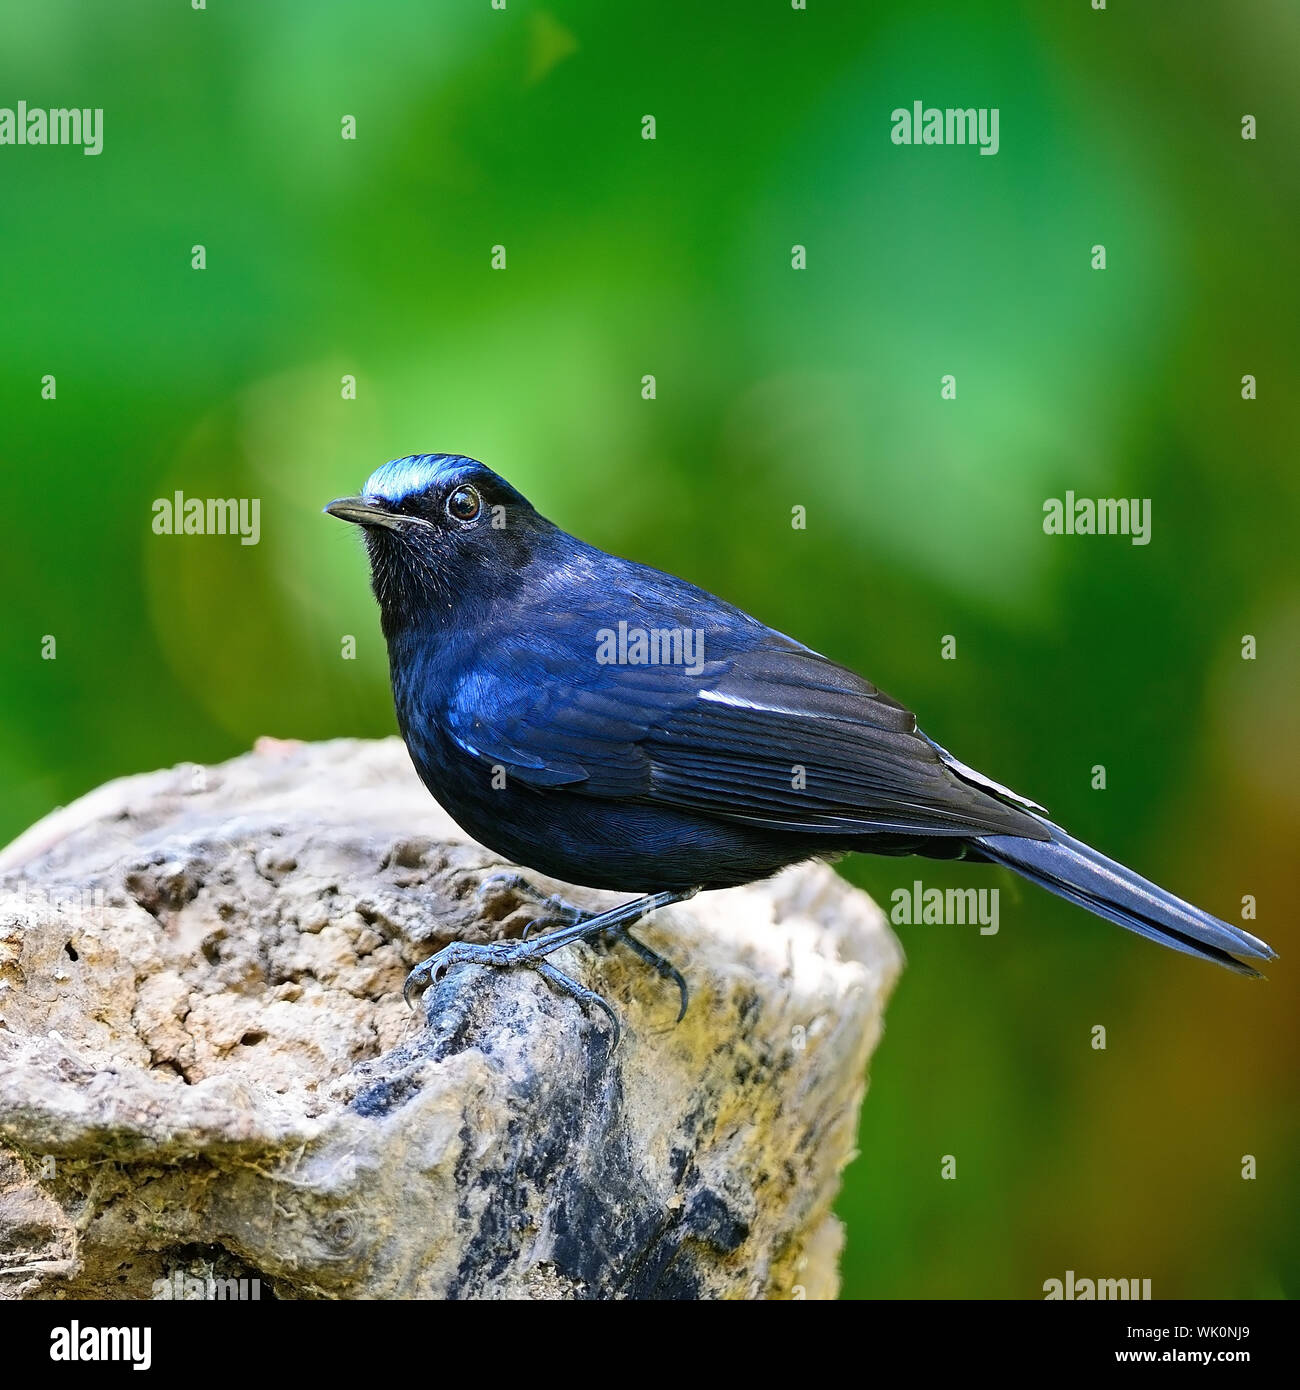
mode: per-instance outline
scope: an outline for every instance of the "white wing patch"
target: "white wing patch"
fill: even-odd
[[[963,763],[934,741],[925,736],[938,753],[943,762],[965,781],[1005,798],[1026,809],[1047,816],[1048,811],[1037,803],[996,782]]]

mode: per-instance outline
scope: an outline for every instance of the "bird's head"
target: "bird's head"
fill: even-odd
[[[359,496],[334,500],[324,509],[328,514],[362,527],[369,556],[372,582],[386,633],[445,620],[464,602],[490,602],[522,572],[541,533],[554,530],[512,486],[478,461],[463,456],[426,454],[392,460],[373,472]]]

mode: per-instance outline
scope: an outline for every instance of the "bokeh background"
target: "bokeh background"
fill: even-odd
[[[911,962],[892,1005],[843,1195],[846,1296],[1038,1297],[1051,1276],[1150,1277],[1156,1296],[1285,1297],[1297,1289],[1296,923],[1300,726],[1298,119],[1300,12],[1289,2],[926,4],[549,0],[272,3],[44,3],[0,12],[0,105],[103,106],[105,151],[0,147],[0,451],[4,482],[0,840],[109,777],[186,760],[226,759],[263,734],[309,738],[393,731],[384,656],[356,538],[318,510],[388,457],[421,450],[470,452],[503,472],[553,518],[599,545],[684,574],[866,674],[916,709],[929,732],[975,766],[1044,802],[1072,830],[1234,922],[1248,893],[1282,959],[1264,985],[1164,952],[991,870],[857,858],[843,870],[880,899],[905,884],[1001,886],[1001,929],[899,927]],[[154,536],[151,503],[174,492],[262,498],[262,543]],[[888,113],[914,102],[1001,109],[1001,152],[893,146]],[[1076,494],[1152,498],[1153,542],[1044,536],[1042,502]],[[358,660],[340,660],[342,633],[358,634]]]

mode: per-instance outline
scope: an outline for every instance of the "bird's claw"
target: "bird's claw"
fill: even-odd
[[[409,1007],[414,1007],[413,996],[442,981],[453,964],[476,963],[500,966],[514,964],[514,956],[510,948],[518,943],[497,942],[485,944],[454,942],[419,964],[410,971],[403,986],[403,997]]]
[[[415,1009],[416,997],[433,983],[433,973],[435,957],[422,962],[410,971],[403,985],[403,998],[408,1008]]]
[[[621,1026],[613,1007],[598,993],[581,985],[548,962],[540,961],[536,966],[539,972],[556,988],[573,998],[583,1007],[594,1006],[602,1010],[608,1019],[612,1030],[611,1050],[616,1049],[621,1041]]]
[[[678,987],[680,998],[680,1007],[675,1021],[680,1023],[685,1014],[689,1000],[689,990],[683,975],[671,962],[648,946],[632,933],[626,925],[607,929],[602,938],[606,945],[625,944],[647,965],[663,979],[672,981]]]

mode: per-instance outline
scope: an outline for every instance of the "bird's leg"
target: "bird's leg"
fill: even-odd
[[[609,1004],[593,992],[585,989],[545,960],[558,949],[579,941],[597,939],[612,933],[618,939],[628,940],[640,957],[668,978],[676,977],[683,992],[685,986],[676,970],[634,938],[627,936],[627,929],[649,913],[694,896],[696,889],[679,892],[664,892],[635,899],[601,913],[587,914],[535,939],[477,943],[453,942],[414,968],[407,977],[403,993],[409,1005],[415,992],[442,980],[451,967],[461,964],[479,964],[500,968],[521,966],[536,969],[552,984],[585,1004],[598,1003],[615,1023],[615,1041],[618,1035],[617,1021]]]

